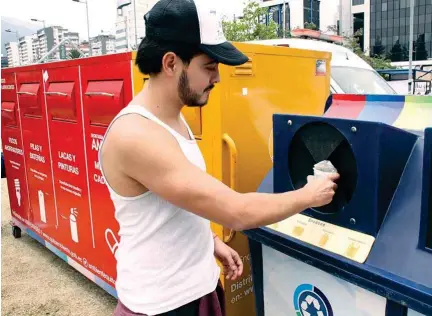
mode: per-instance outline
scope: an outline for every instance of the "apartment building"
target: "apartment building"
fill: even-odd
[[[341,18],[343,28],[339,31],[344,35],[351,35],[362,29],[362,34],[359,38],[359,42],[361,47],[364,52],[373,56],[383,56],[394,62],[405,62],[409,60],[410,11],[410,0],[340,0],[344,5],[338,14]],[[432,0],[416,0],[414,7],[413,40],[413,60],[416,61],[426,60],[432,58]],[[321,5],[326,1],[330,0],[322,0]],[[327,5],[325,10],[329,10]]]
[[[408,61],[409,57],[410,12],[410,0],[397,0],[393,1],[387,0],[370,0],[370,39],[371,53],[374,55],[384,55],[394,62]],[[413,60],[418,61],[432,58],[432,0],[417,0],[414,5],[413,46]]]
[[[33,43],[36,38],[36,34],[33,35],[20,37],[19,39],[19,43],[18,48],[20,61],[21,65],[26,65],[31,64],[35,61],[34,56],[33,47]]]
[[[68,56],[71,50],[76,50],[79,46],[80,45],[79,40],[79,33],[75,32],[70,32],[66,30],[59,38],[59,41],[61,41],[66,38],[69,39],[69,43],[68,41],[65,45],[66,52],[65,50],[66,56],[67,57]],[[61,56],[61,59],[64,59],[63,56]]]
[[[70,32],[66,29],[60,26],[51,26],[38,30],[34,39],[32,43],[33,47],[33,59],[38,60],[46,54],[64,39],[67,38],[71,41],[70,42],[61,47],[55,52],[51,55],[49,59],[53,60],[62,59],[66,59],[70,51],[79,47],[79,34],[76,32]],[[71,42],[76,45],[76,47],[69,43]]]
[[[276,0],[263,0],[260,4],[260,6],[268,9],[268,14],[265,18],[265,24],[272,20],[279,26],[278,30],[279,36],[283,37],[283,31],[287,32],[295,28],[304,28],[305,23],[313,23],[317,28],[321,28],[320,9],[320,2],[317,0],[296,0],[292,1]]]
[[[275,21],[279,26],[279,36],[282,36],[284,27],[283,21],[285,21],[285,30],[288,31],[297,28],[304,28],[306,23],[310,24],[313,23],[317,29],[324,33],[331,35],[340,34],[338,35],[350,36],[357,30],[359,26],[369,23],[366,16],[368,11],[365,7],[370,0],[290,0],[286,1],[280,0],[262,0],[261,7],[268,7],[268,15],[266,18],[266,23],[271,20]],[[366,50],[369,46],[368,37],[368,30],[364,30],[364,36],[360,39],[362,48]],[[283,14],[285,6],[285,15]]]
[[[116,51],[121,52],[136,49],[142,39],[145,35],[144,15],[153,7],[157,0],[117,0],[117,11],[115,43]]]
[[[47,31],[44,27],[43,29],[38,30],[36,34],[37,36],[35,43],[34,41],[34,46],[36,49],[36,53],[38,57],[37,56],[38,59],[45,55],[49,50],[48,47],[48,35],[47,37],[48,29]]]
[[[67,59],[71,50],[76,49],[80,47],[79,36],[78,32],[71,32],[60,26],[52,26],[40,29],[34,35],[24,36],[19,38],[18,42],[11,42],[6,44],[6,48],[8,52],[8,62],[9,66],[26,65],[35,63],[43,57],[57,45],[67,38],[69,41],[60,46],[48,59],[49,60]],[[104,50],[112,51],[114,46],[114,39],[111,37],[111,44],[104,44]],[[87,44],[87,55],[88,53],[88,42]]]
[[[20,61],[19,52],[18,42],[9,42],[5,44],[6,52],[7,52],[8,66],[11,67],[18,66],[20,65]]]
[[[91,39],[92,51],[92,55],[95,56],[108,54],[115,53],[116,51],[116,37],[113,35],[107,35],[101,34]]]

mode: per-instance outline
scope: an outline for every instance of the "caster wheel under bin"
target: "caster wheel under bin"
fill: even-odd
[[[15,238],[21,238],[21,229],[17,226],[12,226],[12,233]]]

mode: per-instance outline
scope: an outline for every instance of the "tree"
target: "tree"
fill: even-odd
[[[414,52],[413,60],[427,60],[428,58],[428,53],[426,49],[425,40],[425,34],[422,34],[418,35],[418,38],[414,45]]]
[[[75,49],[71,49],[68,55],[68,57],[71,59],[76,59],[81,57],[81,53],[77,50]]]
[[[374,69],[391,69],[396,68],[391,65],[391,61],[382,54],[372,56],[368,56],[364,53],[360,47],[359,41],[359,37],[363,34],[363,29],[359,29],[353,36],[345,36],[345,40],[343,45],[352,51],[366,62]]]
[[[404,59],[402,46],[399,41],[398,39],[393,46],[390,53],[389,59],[396,62],[405,60]]]
[[[381,56],[385,54],[385,48],[382,44],[381,38],[379,37],[377,37],[375,41],[375,45],[372,48],[371,56]]]
[[[245,41],[271,39],[278,38],[278,25],[273,20],[269,19],[268,25],[264,24],[265,18],[268,13],[266,8],[261,8],[258,3],[253,0],[244,6],[242,17],[233,21],[228,21],[224,20],[222,23],[224,33],[228,41],[236,41],[240,42]]]

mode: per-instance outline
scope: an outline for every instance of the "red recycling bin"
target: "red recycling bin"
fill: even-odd
[[[6,69],[2,71],[2,139],[12,216],[14,236],[20,237],[21,228],[90,279],[115,296],[116,263],[115,254],[119,242],[118,227],[111,199],[99,166],[98,153],[108,125],[118,112],[128,104],[133,97],[131,53],[118,54]]]

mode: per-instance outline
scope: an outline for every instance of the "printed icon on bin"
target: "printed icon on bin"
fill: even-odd
[[[329,239],[329,235],[327,233],[323,233],[325,234],[322,234],[320,239],[319,242],[319,246],[324,247],[327,243]]]
[[[42,222],[47,223],[46,214],[45,201],[44,192],[40,190],[38,190],[38,196],[39,206],[40,214],[40,218]]]
[[[347,249],[345,253],[345,255],[351,258],[354,258],[356,255],[360,247],[360,245],[356,243],[352,242],[351,242]]]
[[[111,251],[114,256],[118,246],[118,241],[114,233],[111,229],[106,229],[105,233],[105,237],[107,244]]]
[[[304,230],[304,228],[300,226],[295,226],[293,229],[293,235],[297,237],[299,237],[303,234]]]
[[[19,179],[14,179],[15,186],[15,190],[18,206],[21,206],[21,192],[20,183]]]
[[[71,208],[69,217],[62,215],[60,216],[64,219],[67,220],[69,219],[71,235],[72,240],[76,243],[79,243],[78,228],[77,226],[78,212],[77,208]]]
[[[71,208],[70,221],[71,230],[71,234],[72,240],[76,242],[77,244],[79,241],[78,237],[77,220],[78,212],[76,208]]]

